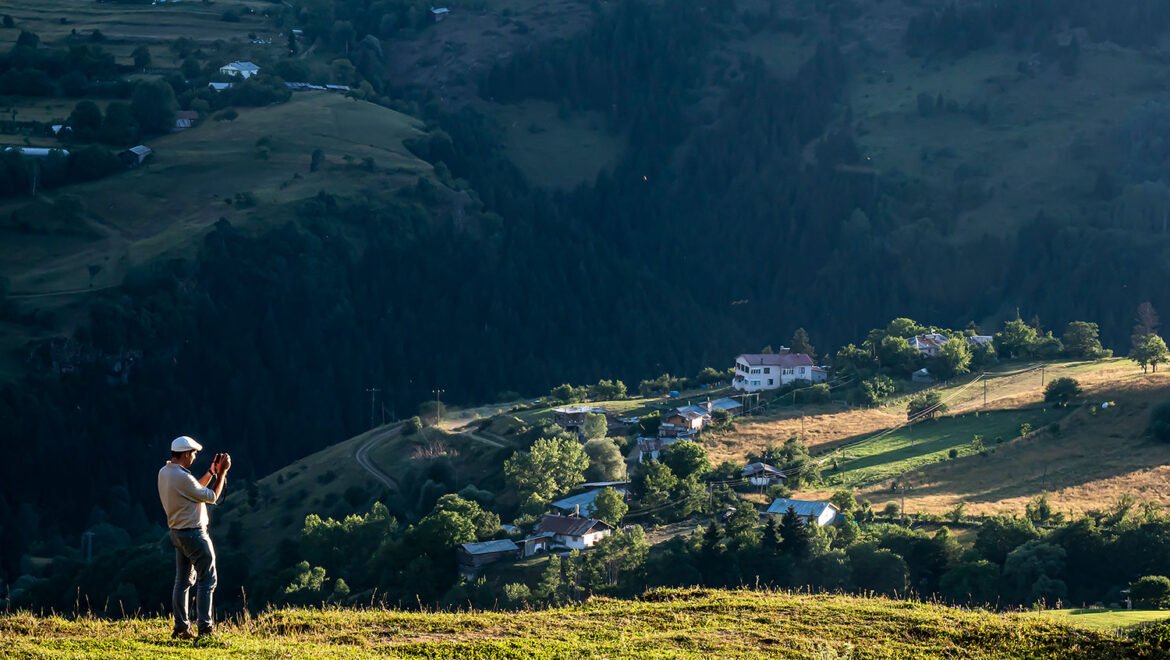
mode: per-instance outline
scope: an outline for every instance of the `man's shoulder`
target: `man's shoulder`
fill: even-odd
[[[159,471],[159,477],[168,476],[178,476],[186,474],[190,474],[190,472],[181,466],[173,463],[167,462]]]

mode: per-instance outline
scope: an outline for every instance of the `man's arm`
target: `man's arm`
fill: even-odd
[[[218,502],[226,485],[227,477],[227,473],[231,466],[230,454],[222,454],[219,462],[212,465],[214,473],[208,472],[218,477],[213,488],[215,496],[214,502]]]

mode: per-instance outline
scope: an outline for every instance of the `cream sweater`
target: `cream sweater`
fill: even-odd
[[[206,528],[208,523],[206,503],[215,504],[216,500],[215,492],[211,488],[202,486],[191,472],[179,465],[168,462],[158,473],[158,486],[160,498],[168,519],[168,527],[172,529]]]

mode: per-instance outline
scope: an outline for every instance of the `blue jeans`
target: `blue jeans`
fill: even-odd
[[[213,632],[213,595],[217,582],[214,548],[206,529],[176,530],[172,529],[169,534],[175,549],[176,573],[173,591],[173,607],[176,631],[188,631],[190,626],[188,615],[189,592],[192,586],[196,586],[196,604],[199,634]]]

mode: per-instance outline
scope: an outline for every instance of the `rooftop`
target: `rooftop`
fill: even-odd
[[[512,540],[505,539],[474,543],[465,543],[460,546],[467,554],[476,555],[489,554],[503,552],[519,551],[519,547]]]
[[[742,354],[738,358],[750,366],[776,366],[786,368],[805,366],[812,367],[814,364],[811,358],[805,354],[781,353],[783,354]]]
[[[784,473],[773,465],[760,462],[756,462],[746,465],[742,472],[742,475],[747,476],[761,473],[783,477]]]
[[[612,529],[608,524],[602,521],[590,518],[545,514],[537,526],[540,532],[551,532],[558,535],[569,536],[582,536],[587,533]]]
[[[795,511],[796,515],[809,518],[818,518],[822,515],[826,508],[832,509],[836,514],[836,509],[831,503],[823,501],[806,501],[783,498],[776,498],[766,511],[766,513],[782,515],[786,513],[790,507]]]

